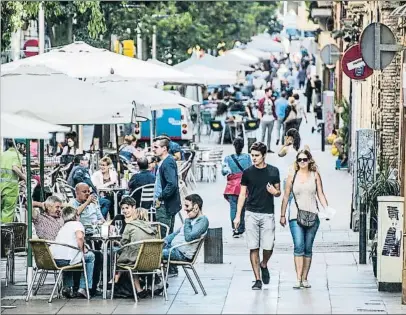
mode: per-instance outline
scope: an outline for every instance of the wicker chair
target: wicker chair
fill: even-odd
[[[115,256],[114,262],[114,268],[113,275],[118,271],[128,271],[130,275],[134,296],[135,302],[138,302],[137,293],[135,288],[133,274],[142,275],[146,275],[153,274],[152,285],[152,298],[153,296],[155,279],[155,275],[161,272],[163,278],[164,280],[164,272],[162,262],[162,252],[164,244],[163,240],[152,239],[154,240],[147,240],[139,241],[128,244],[120,248],[117,252]],[[125,248],[136,245],[138,244],[141,245],[135,263],[132,265],[125,265],[117,263],[117,254],[121,252]],[[166,285],[163,286],[164,292],[164,297],[166,301],[168,300],[167,296]],[[114,296],[114,280],[113,282],[111,294],[111,300]]]
[[[6,288],[8,286],[8,282],[11,281],[11,260],[10,262],[12,247],[13,249],[14,239],[14,234],[12,230],[11,229],[2,227],[1,232],[1,247],[2,245],[1,252],[1,258],[5,258],[6,260],[6,271],[5,284]]]
[[[10,233],[2,234],[2,240],[5,236],[5,247],[4,247],[7,260],[6,268],[8,272],[10,283],[14,284],[15,262],[15,254],[20,253],[26,253],[27,247],[27,224],[20,222],[15,222],[9,223],[2,224],[2,229],[8,230],[12,232]],[[10,237],[13,241],[8,241]]]
[[[169,268],[170,265],[181,266],[183,269],[190,283],[196,294],[198,294],[197,289],[192,279],[187,270],[187,269],[191,269],[195,276],[204,295],[206,296],[207,294],[199,277],[194,267],[194,263],[195,264],[200,251],[204,242],[204,236],[200,238],[193,241],[181,244],[171,247],[169,254],[168,260],[163,263],[167,265],[166,279],[166,283],[168,282]],[[179,261],[171,260],[171,254],[173,249],[181,247],[187,245],[195,244],[198,243],[198,246],[192,260],[190,261]]]
[[[56,264],[51,251],[50,250],[50,245],[58,245],[70,248],[79,250],[79,248],[65,244],[45,240],[37,239],[31,239],[30,242],[32,249],[36,265],[35,273],[31,283],[29,285],[28,292],[26,298],[26,302],[28,302],[38,273],[40,274],[35,292],[37,292],[39,288],[43,281],[44,273],[46,278],[46,276],[49,272],[58,273],[51,295],[48,302],[51,303],[57,286],[59,288],[59,284],[61,277],[63,271],[72,271],[83,272],[84,274],[86,285],[86,292],[89,300],[89,291],[87,277],[86,268],[84,268],[85,264],[85,259],[82,254],[82,262],[78,264],[59,267]],[[58,298],[59,296],[59,289],[58,290]]]

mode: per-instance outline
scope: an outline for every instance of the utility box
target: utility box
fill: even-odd
[[[403,249],[403,227],[404,205],[404,197],[394,196],[383,196],[378,198],[378,236],[377,259],[377,269],[378,291],[397,292],[401,292],[402,288]]]

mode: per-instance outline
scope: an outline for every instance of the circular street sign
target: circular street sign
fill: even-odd
[[[28,39],[24,44],[23,48],[25,56],[28,57],[34,56],[39,54],[39,41],[36,39]]]
[[[357,44],[352,46],[345,52],[341,62],[343,71],[350,79],[363,80],[373,74],[373,69],[368,66],[363,59],[361,52],[360,44]]]
[[[392,61],[398,50],[398,47],[395,36],[389,27],[381,23],[370,23],[364,30],[361,35],[360,44],[362,56],[366,64],[370,67],[375,70],[381,70],[387,67]]]
[[[334,66],[340,57],[340,51],[337,45],[331,44],[327,44],[329,45],[324,46],[320,53],[320,56],[324,64]]]

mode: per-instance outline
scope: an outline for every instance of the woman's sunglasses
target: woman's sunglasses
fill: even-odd
[[[309,162],[309,159],[307,158],[298,158],[297,161],[299,163],[304,162],[305,163]]]

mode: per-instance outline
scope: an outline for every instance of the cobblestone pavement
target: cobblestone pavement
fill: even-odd
[[[210,227],[223,227],[224,263],[220,265],[204,264],[202,256],[196,267],[208,294],[204,296],[200,293],[196,295],[182,272],[176,277],[169,280],[169,301],[165,302],[161,297],[143,300],[136,304],[131,300],[102,300],[98,298],[90,300],[54,300],[52,304],[46,302],[52,286],[46,286],[29,304],[23,301],[25,286],[12,286],[6,289],[2,281],[2,305],[15,305],[14,309],[2,309],[3,314],[71,314],[75,312],[83,314],[217,314],[247,313],[256,314],[288,314],[292,313],[337,314],[406,314],[406,306],[401,306],[400,293],[384,293],[378,292],[371,265],[358,265],[358,234],[352,232],[349,228],[351,196],[351,177],[347,172],[334,170],[334,159],[328,151],[320,152],[320,135],[310,134],[310,124],[303,126],[301,131],[305,143],[310,145],[323,178],[325,191],[330,204],[337,210],[336,217],[330,222],[323,221],[316,238],[314,259],[309,278],[312,285],[311,289],[296,290],[292,289],[295,279],[290,232],[287,228],[277,227],[276,247],[270,263],[271,282],[260,291],[252,291],[251,286],[254,279],[244,238],[232,239],[228,205],[222,196],[225,182],[220,174],[216,183],[199,183],[197,191],[204,199],[204,212],[209,216]],[[287,163],[273,154],[268,157],[268,162],[280,167],[282,175]],[[24,259],[17,261],[17,280],[24,281]],[[276,220],[279,220],[281,198],[277,199],[276,206]],[[232,153],[232,147],[228,145],[225,149],[225,154]]]

